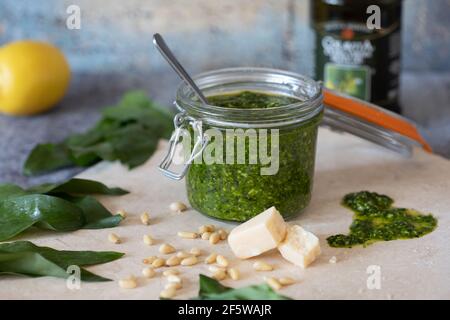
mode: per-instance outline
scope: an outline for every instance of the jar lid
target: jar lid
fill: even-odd
[[[308,77],[295,73],[278,69],[245,67],[227,68],[214,70],[196,75],[192,78],[206,97],[228,93],[233,93],[241,91],[257,91],[296,98],[296,102],[280,106],[268,108],[230,108],[202,103],[189,85],[183,81],[178,88],[175,105],[178,110],[196,119],[201,119],[204,123],[218,127],[249,128],[277,128],[302,123],[322,113],[323,107],[322,84]]]
[[[198,86],[206,95],[243,90],[258,90],[297,97],[303,102],[277,108],[259,109],[230,109],[202,104],[189,86],[183,83],[178,87],[176,105],[179,110],[194,118],[217,126],[230,125],[247,128],[252,127],[271,127],[289,123],[289,121],[299,121],[322,111],[322,101],[324,106],[324,116],[322,124],[337,130],[344,131],[405,155],[410,155],[414,147],[420,146],[427,151],[432,152],[431,148],[420,134],[413,122],[399,115],[368,102],[327,89],[323,88],[321,83],[299,74],[283,70],[263,68],[241,67],[215,70],[200,74],[193,78]]]
[[[323,92],[325,109],[323,124],[333,129],[347,132],[373,142],[387,148],[405,155],[411,155],[413,148],[418,146],[429,152],[433,152],[430,146],[421,135],[413,122],[397,114],[365,101],[330,90],[324,88]]]

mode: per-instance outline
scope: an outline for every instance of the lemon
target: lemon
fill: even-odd
[[[43,42],[28,40],[24,40],[10,43],[0,47],[0,111],[12,115],[30,115],[42,112],[48,110],[61,100],[65,93],[68,87],[70,78],[70,70],[66,59],[61,51],[53,45]]]

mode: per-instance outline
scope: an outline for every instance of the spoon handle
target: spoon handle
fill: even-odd
[[[201,91],[186,71],[173,54],[169,48],[160,34],[156,33],[153,37],[153,42],[156,47],[162,55],[176,72],[183,80],[189,84],[189,85],[194,91],[202,103],[207,104],[209,103]]]

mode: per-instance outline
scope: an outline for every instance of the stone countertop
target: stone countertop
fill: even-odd
[[[170,105],[179,79],[169,70],[163,74],[141,75],[104,74],[100,75],[79,74],[74,76],[69,93],[63,101],[60,106],[45,114],[32,117],[18,117],[0,116],[0,179],[0,183],[15,183],[25,186],[46,182],[60,181],[68,178],[83,170],[79,168],[64,169],[57,172],[37,177],[23,177],[20,171],[27,155],[36,143],[60,141],[72,133],[81,132],[91,127],[100,117],[100,109],[104,107],[115,103],[126,90],[141,88],[149,92],[150,96],[161,104]],[[422,132],[434,149],[436,153],[446,157],[450,157],[450,73],[413,73],[409,72],[402,75],[402,96],[401,101],[405,115],[415,121],[421,126]]]
[[[140,275],[143,267],[142,258],[157,254],[160,242],[167,241],[178,250],[186,251],[196,246],[203,254],[196,265],[188,267],[178,266],[184,287],[177,291],[176,299],[186,299],[198,295],[198,274],[211,275],[202,259],[213,251],[226,257],[232,266],[238,269],[241,275],[240,280],[223,279],[222,284],[231,288],[263,283],[263,276],[291,277],[297,282],[281,289],[280,293],[298,300],[335,299],[448,299],[450,295],[450,256],[448,252],[448,240],[450,232],[450,202],[447,195],[450,187],[450,162],[440,157],[418,150],[408,159],[349,134],[342,134],[321,127],[318,137],[317,161],[311,203],[301,214],[289,220],[289,224],[302,226],[320,239],[321,255],[305,270],[286,262],[275,249],[258,257],[245,260],[235,259],[225,240],[212,246],[207,240],[177,238],[176,232],[182,230],[196,230],[200,225],[211,224],[229,231],[235,227],[234,223],[212,219],[190,208],[182,213],[170,212],[167,205],[175,201],[187,202],[185,184],[162,176],[156,166],[167,148],[167,143],[161,142],[155,155],[140,167],[130,170],[116,162],[99,163],[82,173],[81,178],[99,180],[110,186],[119,186],[131,192],[121,197],[102,196],[98,198],[112,213],[124,208],[129,215],[114,231],[124,240],[119,245],[106,241],[112,229],[80,230],[72,232],[53,232],[49,230],[31,230],[18,236],[15,240],[29,240],[38,245],[63,250],[119,251],[125,253],[124,257],[114,262],[88,267],[89,271],[113,280],[109,282],[81,282],[79,288],[68,288],[65,280],[48,277],[33,278],[18,276],[5,276],[1,278],[0,299],[157,299],[166,282],[161,275],[163,269],[158,269],[155,278],[146,279]],[[352,217],[352,212],[339,204],[342,196],[350,192],[364,189],[384,193],[395,199],[395,206],[413,208],[422,212],[432,212],[439,220],[437,229],[424,237],[415,239],[380,242],[365,247],[331,248],[325,240],[333,234],[347,233]],[[138,287],[132,290],[119,288],[117,280],[135,274]],[[275,267],[270,273],[255,272],[252,266],[259,259]],[[141,237],[150,231],[158,243],[152,246],[144,246]],[[139,215],[145,211],[151,212],[151,226],[140,223]],[[336,263],[329,262],[332,257],[336,257]]]

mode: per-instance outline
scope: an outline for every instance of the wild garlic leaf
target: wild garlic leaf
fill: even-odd
[[[75,178],[60,184],[45,184],[25,190],[17,186],[10,184],[0,185],[0,241],[7,240],[32,227],[57,231],[73,231],[83,228],[90,229],[109,228],[117,226],[123,218],[119,215],[113,215],[97,200],[88,194],[121,195],[129,192],[119,188],[110,188],[99,182],[91,180]]]
[[[153,154],[156,149],[157,145],[159,139],[155,133],[151,132],[140,124],[134,124],[122,128],[122,129],[112,134],[107,138],[114,147],[114,151],[117,159],[126,164],[131,168],[137,167],[142,164]]]
[[[83,133],[74,134],[58,144],[40,144],[33,149],[24,165],[24,175],[35,175],[69,166],[77,166],[86,167],[102,160],[112,161],[119,160],[131,169],[142,164],[155,152],[159,138],[169,138],[173,129],[172,115],[165,109],[152,102],[143,91],[131,91],[125,95],[117,105],[105,108],[102,113],[103,117],[94,127]]]
[[[117,158],[114,152],[114,147],[107,138],[109,134],[118,130],[122,127],[122,124],[117,122],[111,121],[107,119],[104,119],[99,122],[91,129],[84,133],[72,135],[72,136],[66,139],[66,144],[70,150],[72,159],[75,165],[80,166],[89,166],[101,160],[105,160],[112,161],[117,159]]]
[[[7,198],[20,196],[28,194],[28,192],[20,187],[16,185],[12,184],[3,184],[1,185],[0,186],[0,200],[7,199]]]
[[[223,285],[218,281],[214,279],[201,274],[199,276],[199,296],[205,296],[211,294],[220,294],[230,290],[231,288],[227,287]]]
[[[80,207],[65,200],[53,196],[37,194],[32,194],[21,196],[8,198],[0,201],[0,242],[11,238],[36,224],[38,228],[60,231],[71,231],[79,229],[85,224],[85,220],[83,211]]]
[[[62,168],[72,166],[73,162],[71,158],[70,151],[64,143],[56,144],[47,143],[37,145],[31,152],[25,162],[23,170],[23,174],[26,176],[30,176],[50,171],[56,168]]]
[[[235,289],[224,286],[216,280],[201,274],[200,274],[199,283],[200,287],[199,292],[199,296],[194,299],[203,300],[292,300],[289,298],[279,294],[266,284],[254,285]]]
[[[90,196],[86,196],[78,197],[66,195],[64,198],[82,209],[84,214],[85,222],[82,228],[87,229],[94,229],[109,228],[114,227],[120,224],[123,218],[120,214],[113,215],[99,202],[94,198]]]
[[[72,275],[67,272],[68,266],[76,266],[80,267],[81,281],[111,281],[109,279],[96,275],[81,267],[106,263],[120,258],[125,254],[117,252],[102,251],[98,252],[94,251],[74,251],[58,250],[48,247],[41,247],[27,241],[18,241],[14,242],[0,244],[0,275],[13,274],[17,274],[34,277],[47,276],[66,278]]]
[[[65,182],[57,184],[44,184],[31,188],[27,190],[28,192],[49,194],[66,193],[72,195],[100,194],[107,195],[123,195],[129,192],[120,188],[109,188],[104,184],[100,182],[92,180],[86,179],[77,178],[73,178]]]

